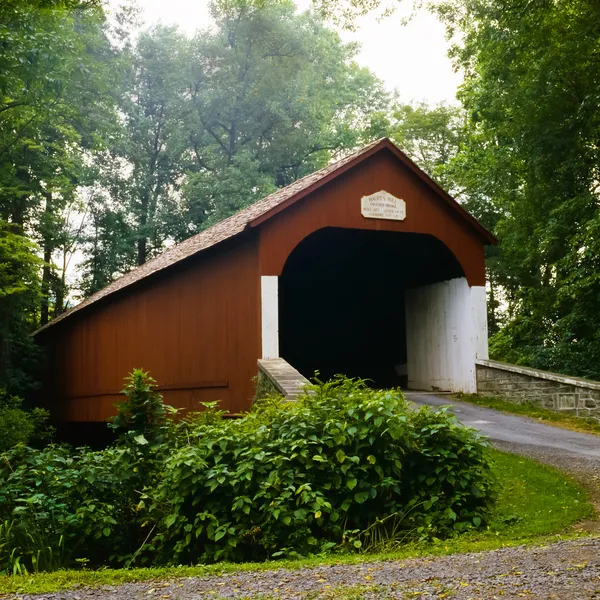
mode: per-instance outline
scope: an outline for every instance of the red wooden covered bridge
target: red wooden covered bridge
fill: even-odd
[[[402,384],[412,389],[476,391],[475,360],[487,358],[487,344],[484,245],[496,243],[494,237],[408,158],[386,138],[280,190],[169,250],[114,282],[40,329],[35,336],[48,349],[49,369],[43,392],[56,420],[67,422],[102,422],[114,413],[125,375],[138,366],[151,372],[168,404],[195,410],[202,401],[221,400],[221,406],[235,414],[251,407],[258,359],[281,357],[308,377],[317,369],[323,378],[338,373],[369,378],[381,386]]]

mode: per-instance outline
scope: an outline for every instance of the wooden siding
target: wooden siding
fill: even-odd
[[[323,227],[336,227],[433,234],[452,251],[461,265],[470,285],[485,285],[485,267],[484,246],[480,238],[461,216],[446,203],[416,175],[400,164],[396,157],[389,151],[382,151],[369,158],[341,176],[286,209],[260,225],[260,275],[281,275],[285,262],[292,251],[306,236]],[[406,202],[406,219],[402,221],[368,219],[362,216],[360,208],[361,197],[375,193],[383,189]]]
[[[199,410],[199,402],[221,400],[221,406],[234,413],[249,408],[254,391],[252,379],[256,374],[256,361],[260,354],[260,307],[257,265],[257,237],[254,232],[239,237],[176,268],[120,295],[49,332],[43,339],[48,350],[49,379],[43,394],[56,420],[75,421],[104,421],[115,412],[114,405],[119,400],[124,378],[133,368],[145,368],[156,379],[167,403],[184,409]]]
[[[73,315],[38,335],[38,339],[48,350],[48,378],[42,391],[42,397],[56,419],[69,422],[102,421],[115,413],[114,404],[119,401],[124,377],[135,367],[147,369],[157,381],[167,403],[195,411],[202,401],[221,400],[223,408],[235,413],[249,408],[253,394],[252,378],[257,374],[257,361],[261,356],[261,276],[280,276],[289,255],[304,238],[320,228],[331,227],[431,234],[444,243],[458,259],[470,286],[485,286],[484,242],[473,226],[417,175],[400,162],[392,151],[383,149],[278,213],[230,239],[119,291]],[[360,198],[383,189],[406,201],[407,218],[403,221],[367,219],[360,214]]]

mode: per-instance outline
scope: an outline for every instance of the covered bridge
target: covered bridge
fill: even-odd
[[[493,236],[386,138],[297,181],[169,250],[119,279],[40,329],[35,337],[48,351],[49,368],[43,394],[56,420],[66,422],[100,422],[112,415],[126,376],[136,366],[149,370],[168,404],[197,410],[199,402],[221,400],[221,406],[234,413],[248,409],[252,403],[258,359],[281,357],[309,378],[317,369],[324,378],[338,373],[369,378],[378,386],[402,385],[419,390],[476,391],[475,360],[487,358],[487,344],[484,245],[496,243]]]

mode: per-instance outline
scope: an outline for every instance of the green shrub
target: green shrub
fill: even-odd
[[[93,565],[111,564],[118,565],[129,564],[148,536],[143,526],[143,514],[139,506],[142,490],[154,480],[170,447],[166,442],[174,427],[166,418],[174,410],[164,405],[152,379],[144,371],[136,370],[126,380],[125,401],[118,406],[118,413],[111,425],[119,434],[117,442],[106,450],[94,452],[86,448],[71,449],[65,446],[49,446],[41,451],[21,445],[0,456],[0,571],[31,570],[50,570],[68,566],[81,559]]]
[[[163,464],[165,456],[169,454],[176,444],[174,436],[175,429],[173,421],[167,417],[177,414],[177,409],[163,403],[162,396],[156,389],[156,381],[146,372],[141,369],[134,369],[127,378],[124,390],[125,400],[117,405],[117,415],[109,420],[109,426],[118,436],[115,444],[116,448],[128,449],[129,466],[132,470],[138,497],[142,489],[153,486]]]
[[[330,383],[316,385],[297,402],[285,402],[270,396],[241,419],[228,419],[213,403],[176,424],[166,418],[174,410],[164,406],[152,380],[142,371],[135,371],[128,380],[126,399],[112,425],[121,433],[115,444],[102,451],[51,445],[39,451],[21,444],[0,455],[0,571],[17,572],[58,569],[84,562],[90,566],[186,563],[224,559],[238,560],[313,554],[335,547],[351,549],[376,546],[392,535],[396,540],[446,535],[484,525],[494,493],[482,442],[474,431],[461,427],[449,413],[410,409],[399,391],[371,391],[361,382],[340,378]]]
[[[213,410],[212,417],[182,424],[187,442],[167,457],[159,485],[148,494],[150,516],[160,530],[152,545],[163,562],[183,563],[223,559],[239,560],[314,553],[342,544],[360,547],[362,540],[361,534],[382,519],[394,514],[394,530],[414,537],[441,536],[484,524],[493,498],[490,471],[484,455],[484,444],[474,431],[460,426],[452,415],[423,408],[417,411],[410,409],[399,391],[373,391],[360,382],[339,378],[333,382],[315,386],[296,403],[267,401],[239,420],[216,418],[223,415]]]
[[[136,505],[141,487],[136,463],[130,450],[117,448],[96,452],[84,448],[74,449],[52,445],[41,451],[20,445],[0,457],[0,523],[4,523],[4,530],[0,529],[0,571],[13,571],[16,565],[28,571],[50,570],[71,565],[79,558],[87,558],[94,566],[109,563],[122,565],[141,543],[144,534],[140,526]],[[3,538],[10,536],[12,540],[8,546]]]
[[[125,379],[126,384],[123,393],[125,397],[124,401],[116,405],[118,410],[117,416],[110,419],[109,427],[119,436],[119,444],[135,447],[160,444],[167,440],[171,429],[168,417],[176,413],[176,409],[163,403],[161,394],[156,391],[156,381],[146,372],[141,369],[134,369],[131,374]]]
[[[0,452],[6,451],[20,442],[25,444],[47,440],[52,434],[52,429],[48,424],[48,412],[40,407],[28,411],[23,408],[23,400],[17,396],[9,395],[4,389],[0,389]]]

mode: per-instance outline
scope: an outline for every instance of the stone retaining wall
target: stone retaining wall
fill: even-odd
[[[520,403],[530,402],[545,408],[568,413],[581,417],[591,417],[600,420],[600,382],[567,376],[491,360],[476,360],[477,386],[478,393],[485,396],[500,396],[508,400]]]

